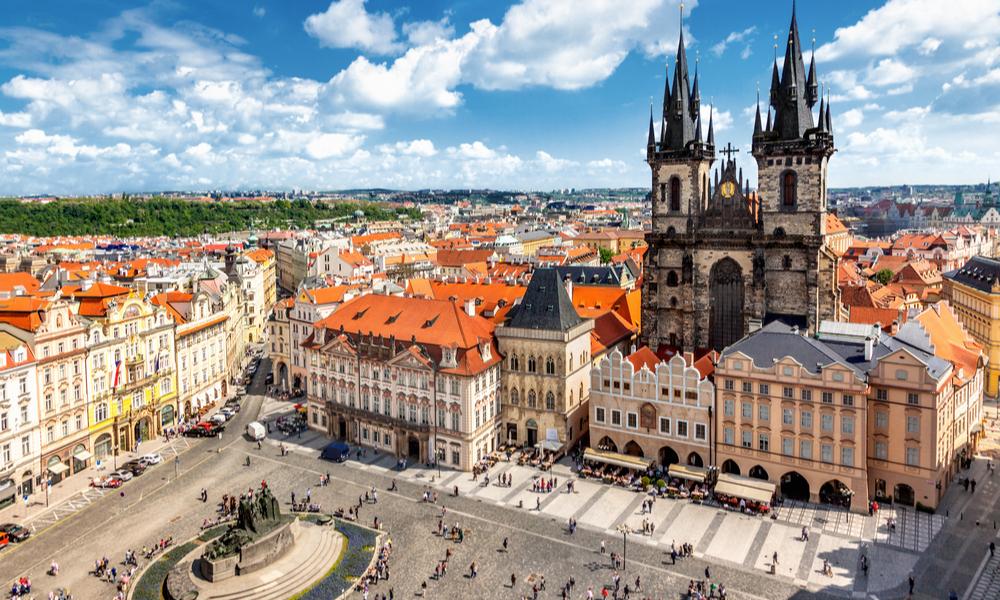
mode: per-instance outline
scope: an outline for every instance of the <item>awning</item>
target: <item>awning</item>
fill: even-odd
[[[74,454],[73,457],[81,462],[85,462],[91,458],[92,458],[92,453],[84,449]]]
[[[706,468],[676,464],[671,464],[668,469],[668,473],[670,477],[687,480],[700,483],[704,483],[707,473]]]
[[[54,475],[59,475],[69,470],[69,468],[65,463],[59,462],[48,467],[48,471]]]
[[[557,440],[550,440],[546,439],[539,442],[534,447],[544,450],[554,452],[559,451],[562,447],[562,443]]]
[[[610,452],[599,451],[588,448],[584,450],[584,460],[588,460],[631,469],[639,469],[643,470],[648,468],[652,462],[652,460],[633,456]]]
[[[729,474],[720,474],[714,489],[715,493],[722,494],[763,503],[770,503],[776,488],[775,484],[761,479],[747,478]]]

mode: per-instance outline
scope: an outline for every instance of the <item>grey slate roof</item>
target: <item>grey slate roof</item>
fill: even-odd
[[[980,256],[974,256],[959,269],[945,273],[944,277],[964,285],[969,286],[984,292],[990,293],[994,281],[1000,279],[1000,261]]]
[[[837,363],[850,368],[861,378],[865,378],[865,371],[856,364],[853,364],[831,348],[829,343],[802,335],[781,321],[773,321],[756,332],[727,347],[723,352],[722,358],[726,358],[737,352],[741,352],[751,358],[757,368],[771,368],[776,360],[790,357],[802,364],[804,368],[816,374],[821,368]]]
[[[534,271],[527,289],[520,302],[511,309],[506,325],[510,327],[529,329],[557,331],[566,331],[582,322],[574,307],[561,279],[555,269],[543,268]]]

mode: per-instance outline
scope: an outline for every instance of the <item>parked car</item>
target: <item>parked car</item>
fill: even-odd
[[[95,478],[91,480],[91,486],[98,488],[119,488],[124,482],[120,479],[109,475]]]
[[[228,408],[235,413],[240,413],[241,407],[237,400],[234,399],[227,402],[224,408]]]
[[[268,385],[273,385],[274,381],[274,377],[273,373],[268,373],[265,377],[265,384]]]
[[[149,466],[159,464],[163,461],[163,457],[158,453],[152,453],[141,456],[139,460],[143,462]]]
[[[219,412],[228,420],[232,418],[235,414],[235,411],[227,405],[222,408]]]
[[[115,478],[122,480],[124,482],[130,481],[134,477],[133,473],[129,470],[125,468],[121,468],[117,470],[110,473],[109,476]]]
[[[7,546],[10,542],[9,538],[8,538],[7,534],[0,532],[0,549],[1,549]]]
[[[321,450],[320,458],[337,462],[344,462],[350,453],[350,449],[349,445],[342,441],[333,441]]]
[[[216,413],[211,416],[208,421],[219,425],[223,425],[227,420],[226,416],[221,413]]]
[[[30,530],[14,523],[6,523],[1,525],[0,526],[0,533],[5,534],[11,542],[22,542],[28,539],[31,534]]]
[[[140,459],[135,459],[127,462],[122,465],[122,470],[127,470],[135,476],[141,475],[145,472],[147,465]]]
[[[216,435],[221,428],[218,424],[208,421],[203,421],[198,423],[193,427],[186,431],[185,434],[190,437],[210,437]]]

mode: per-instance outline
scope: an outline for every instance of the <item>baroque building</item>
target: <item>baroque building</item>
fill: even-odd
[[[708,348],[719,350],[743,337],[749,330],[776,319],[813,331],[823,319],[836,319],[839,300],[836,280],[837,256],[828,246],[826,181],[828,161],[834,151],[829,103],[820,100],[814,57],[806,70],[793,9],[782,71],[774,64],[765,126],[758,106],[751,149],[758,168],[758,189],[752,193],[732,155],[739,151],[728,145],[721,167],[712,173],[716,152],[712,116],[703,136],[698,73],[691,84],[682,32],[671,79],[668,74],[658,138],[651,113],[646,156],[652,171],[652,230],[647,236],[642,318],[644,342],[655,351],[665,346],[691,351]],[[821,102],[817,116],[812,112],[817,100]]]

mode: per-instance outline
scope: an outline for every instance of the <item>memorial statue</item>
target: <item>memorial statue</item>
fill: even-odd
[[[265,534],[283,522],[278,501],[267,487],[263,486],[252,496],[245,496],[240,499],[237,510],[237,521],[220,538],[209,545],[204,554],[205,559],[216,559],[237,553],[244,545]]]

